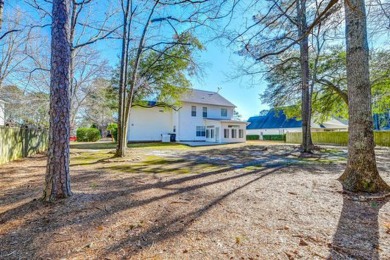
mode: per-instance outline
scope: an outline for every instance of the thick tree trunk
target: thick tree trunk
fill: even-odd
[[[371,107],[371,91],[369,77],[369,52],[367,40],[366,15],[364,0],[351,0],[345,3],[346,39],[347,67],[347,76],[349,108],[349,131],[348,158],[347,167],[340,179],[344,188],[347,190],[355,192],[368,192],[372,193],[390,190],[388,185],[382,179],[379,174],[377,169],[374,148],[373,123]]]
[[[48,157],[46,173],[46,183],[43,198],[46,201],[50,201],[71,196],[69,165],[69,148],[70,126],[69,118],[70,114],[69,83],[70,50],[69,33],[69,0],[53,0],[52,12],[51,68],[50,97],[50,119],[49,140]]]
[[[307,35],[299,42],[300,48],[300,56],[302,91],[302,149],[304,153],[311,152],[313,146],[311,136],[311,94],[309,80],[310,80],[309,69],[309,54],[308,37]],[[298,34],[299,39],[306,34],[307,30],[306,9],[306,0],[297,0],[297,11],[299,23]]]

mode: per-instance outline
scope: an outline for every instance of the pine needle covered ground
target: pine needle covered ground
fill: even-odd
[[[39,199],[42,194],[46,159],[43,154],[0,166],[0,259],[128,259],[321,259],[331,258],[390,259],[390,205],[385,198],[368,198],[344,193],[337,179],[345,168],[346,158],[346,148],[321,148],[313,157],[300,158],[297,147],[278,144],[253,142],[244,144],[191,148],[183,145],[159,144],[132,145],[128,157],[119,159],[113,157],[114,144],[107,143],[85,144],[73,144],[71,154],[72,198],[51,205],[42,203]],[[378,166],[383,178],[390,183],[390,151],[386,149],[377,149]]]

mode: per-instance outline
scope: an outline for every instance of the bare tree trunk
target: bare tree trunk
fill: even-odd
[[[4,0],[0,0],[0,30],[2,29],[3,19],[4,2]]]
[[[371,107],[371,90],[369,76],[369,50],[367,40],[367,34],[365,4],[364,0],[351,0],[345,3],[346,35],[347,72],[349,119],[349,131],[348,158],[347,167],[340,179],[344,188],[354,192],[368,192],[372,193],[384,191],[389,191],[390,187],[383,181],[379,174],[377,169],[374,148],[373,123]]]
[[[302,149],[304,153],[311,152],[313,146],[311,136],[311,94],[309,80],[310,80],[309,69],[309,51],[307,30],[306,9],[306,0],[297,0],[297,12],[298,16],[299,30],[298,37],[300,38],[305,35],[299,44],[300,46],[300,57],[301,73],[302,95]]]
[[[71,196],[69,165],[69,148],[70,126],[69,118],[70,112],[69,85],[70,46],[69,37],[69,0],[53,0],[52,13],[51,68],[50,99],[50,119],[49,140],[48,157],[46,173],[46,181],[43,198],[44,201],[51,201]]]
[[[126,151],[127,143],[125,139],[126,135],[125,130],[126,119],[125,121],[125,99],[127,79],[128,53],[128,23],[130,12],[131,12],[130,7],[131,0],[126,0],[126,6],[122,6],[123,10],[123,21],[122,44],[120,72],[118,97],[119,101],[118,112],[118,121],[117,138],[117,142],[116,157],[125,157]]]
[[[139,42],[133,68],[132,69],[132,73],[130,83],[130,85],[127,96],[123,100],[123,108],[122,112],[123,116],[121,119],[121,128],[118,123],[118,143],[116,156],[125,156],[125,149],[127,146],[127,136],[128,124],[132,106],[133,102],[134,93],[138,79],[138,70],[142,53],[144,49],[144,45],[145,39],[149,26],[151,22],[152,15],[153,15],[156,8],[159,3],[159,0],[156,0],[150,12],[143,29],[142,35]],[[124,66],[125,78],[127,82],[127,67]],[[128,65],[128,59],[127,57],[126,66]],[[120,131],[121,135],[119,136]]]

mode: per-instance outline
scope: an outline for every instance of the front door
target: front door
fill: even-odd
[[[218,143],[220,139],[220,134],[219,131],[220,133],[220,128],[218,127],[216,127],[215,132],[215,141]]]

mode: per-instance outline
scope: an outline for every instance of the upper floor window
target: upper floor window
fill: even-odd
[[[207,118],[207,107],[203,107],[203,117],[206,118]]]
[[[225,108],[221,108],[221,116],[223,117],[227,117],[227,109]]]
[[[192,106],[191,109],[191,115],[194,117],[196,117],[196,106]]]

